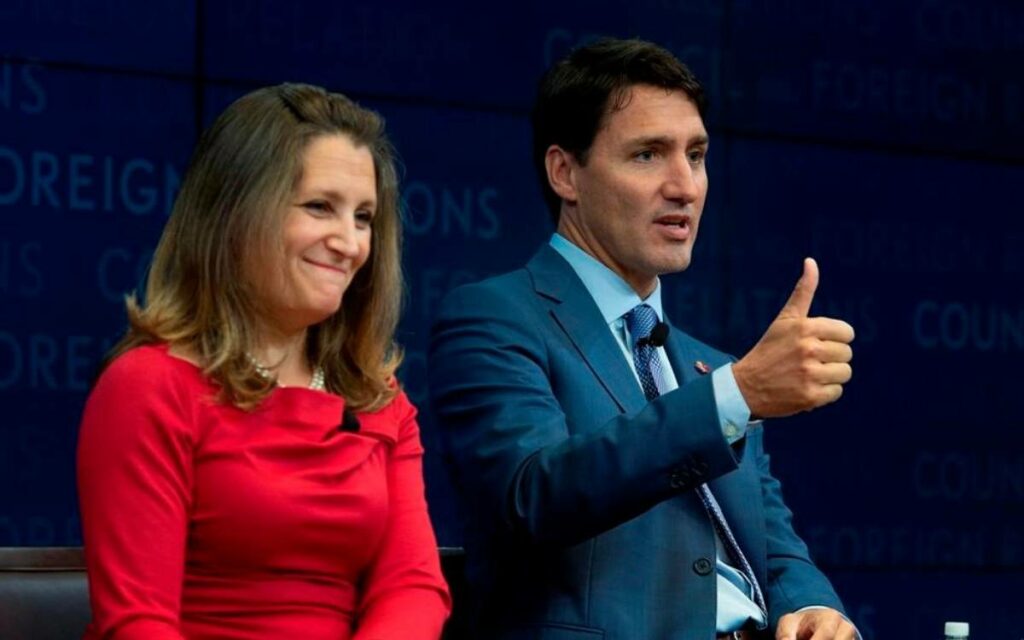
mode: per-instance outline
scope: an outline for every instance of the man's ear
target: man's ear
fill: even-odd
[[[551,145],[547,150],[545,157],[545,165],[549,183],[553,191],[566,203],[575,204],[578,198],[576,182],[578,165],[573,155],[557,145]]]

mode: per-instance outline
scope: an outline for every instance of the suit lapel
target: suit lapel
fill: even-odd
[[[578,352],[583,360],[622,411],[632,414],[641,410],[646,404],[646,400],[618,344],[608,328],[596,304],[575,272],[565,259],[548,245],[544,245],[527,265],[527,269],[531,274],[536,292],[547,302],[552,317]]]
[[[694,369],[694,364],[697,360],[697,355],[691,346],[691,341],[684,340],[682,331],[674,326],[672,326],[665,344],[666,353],[679,386],[691,381],[699,374]]]

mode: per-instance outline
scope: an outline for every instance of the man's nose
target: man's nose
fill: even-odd
[[[668,174],[662,188],[663,195],[666,199],[688,204],[698,199],[700,194],[700,184],[696,174],[697,170],[685,155],[670,163]]]

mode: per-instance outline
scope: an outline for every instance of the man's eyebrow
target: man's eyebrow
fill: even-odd
[[[647,136],[636,138],[628,141],[628,146],[653,146],[669,147],[677,145],[677,139],[669,136]],[[709,138],[707,134],[702,134],[689,139],[686,143],[686,147],[701,146],[705,146],[709,144]]]
[[[674,138],[667,136],[643,136],[628,141],[629,146],[673,146],[675,142]]]

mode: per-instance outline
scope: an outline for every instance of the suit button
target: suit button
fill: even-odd
[[[675,469],[670,473],[670,487],[674,489],[681,489],[687,485],[689,478],[689,474],[685,470]]]
[[[710,560],[702,557],[697,560],[693,563],[693,569],[698,575],[705,576],[712,572],[713,566]]]

